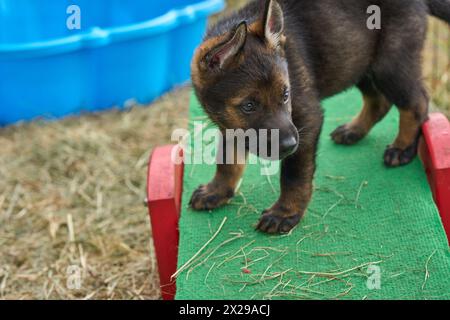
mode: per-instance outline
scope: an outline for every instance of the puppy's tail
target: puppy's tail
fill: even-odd
[[[432,15],[445,21],[450,24],[450,0],[426,0],[431,14]]]

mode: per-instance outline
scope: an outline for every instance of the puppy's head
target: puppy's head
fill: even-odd
[[[298,148],[298,132],[292,122],[291,111],[290,83],[287,62],[285,58],[284,49],[285,40],[283,10],[275,0],[269,0],[267,4],[264,14],[261,18],[250,24],[244,21],[235,26],[228,33],[206,40],[196,51],[192,64],[192,80],[197,95],[203,107],[212,120],[222,129],[256,129],[279,130],[279,153],[282,158],[292,154]]]

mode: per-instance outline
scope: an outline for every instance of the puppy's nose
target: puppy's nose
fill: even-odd
[[[280,141],[280,155],[284,157],[288,156],[292,154],[296,151],[298,146],[298,142],[296,138],[294,136],[290,136],[285,138]]]

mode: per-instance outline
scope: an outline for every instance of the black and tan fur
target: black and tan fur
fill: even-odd
[[[366,136],[374,125],[384,118],[394,104],[400,109],[399,137],[385,150],[384,161],[389,168],[407,164],[416,156],[421,123],[426,120],[428,111],[428,98],[422,82],[421,56],[427,29],[427,17],[430,13],[450,22],[450,0],[257,0],[210,28],[202,45],[197,49],[192,64],[192,78],[197,96],[208,115],[222,129],[280,129],[280,151],[283,156],[281,172],[281,194],[279,200],[261,216],[257,229],[269,233],[288,233],[301,219],[311,198],[317,145],[323,122],[321,100],[336,94],[356,85],[363,94],[364,105],[360,114],[351,122],[338,128],[331,137],[338,144],[354,144]],[[218,165],[216,176],[210,184],[201,187],[192,195],[191,206],[197,210],[210,210],[227,203],[231,198],[244,170],[244,165]],[[381,9],[381,30],[367,28],[367,8],[377,4]]]

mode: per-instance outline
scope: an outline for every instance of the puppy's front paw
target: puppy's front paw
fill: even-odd
[[[202,210],[212,210],[224,205],[232,198],[234,194],[233,190],[222,190],[213,186],[210,184],[199,187],[193,194],[190,201],[189,205],[195,210],[201,211]]]
[[[257,230],[265,233],[272,234],[280,234],[289,233],[300,222],[302,215],[301,213],[292,213],[279,207],[275,206],[274,207],[263,212],[262,216],[257,226]]]

